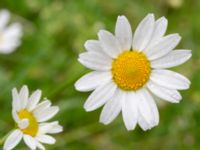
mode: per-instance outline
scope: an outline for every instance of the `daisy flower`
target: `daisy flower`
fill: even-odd
[[[7,54],[11,53],[12,52],[21,44],[22,28],[21,24],[19,23],[13,23],[8,26],[7,25],[10,19],[10,12],[7,10],[1,10],[0,13],[0,53]]]
[[[42,150],[45,150],[45,148],[42,144],[42,143],[47,144],[54,144],[56,141],[53,137],[48,134],[53,134],[61,132],[63,130],[61,126],[59,125],[58,121],[50,122],[45,122],[47,121],[53,117],[59,110],[60,109],[56,106],[51,106],[51,102],[48,100],[44,100],[43,102],[39,103],[41,96],[41,91],[37,90],[31,94],[30,98],[29,95],[29,91],[27,87],[28,86],[23,86],[20,91],[19,94],[16,89],[15,87],[12,91],[13,102],[12,100],[12,115],[14,120],[16,124],[16,128],[7,138],[4,144],[3,150],[10,150],[12,149],[23,139],[25,143],[31,150],[36,150],[34,149],[38,148]]]
[[[98,40],[86,40],[85,47],[87,51],[79,55],[79,62],[88,68],[95,70],[80,78],[75,84],[75,88],[80,91],[90,91],[94,90],[85,103],[84,107],[86,111],[92,111],[104,105],[103,109],[100,116],[100,122],[104,124],[108,124],[114,120],[118,115],[121,112],[127,130],[133,130],[137,123],[145,131],[159,124],[159,115],[156,104],[152,96],[152,94],[162,99],[173,103],[177,103],[181,100],[181,96],[178,90],[184,90],[189,88],[190,82],[186,77],[173,71],[168,70],[168,68],[177,66],[187,61],[191,56],[191,50],[174,50],[182,38],[177,34],[164,35],[166,31],[168,22],[166,18],[162,17],[157,20],[156,21],[153,14],[148,14],[139,24],[134,34],[132,34],[132,30],[130,24],[125,16],[118,16],[115,29],[115,35],[105,30],[100,30],[98,34]]]

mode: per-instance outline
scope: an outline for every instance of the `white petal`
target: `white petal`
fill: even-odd
[[[169,52],[167,55],[160,58],[152,61],[151,64],[152,67],[155,68],[168,68],[177,66],[184,63],[191,58],[192,54],[191,55],[191,50],[176,50]]]
[[[104,30],[100,30],[98,34],[99,39],[101,43],[101,45],[105,53],[109,55],[110,57],[115,58],[119,55],[118,54],[122,52],[121,48],[117,39],[109,32]]]
[[[90,96],[89,96],[84,105],[85,110],[88,111],[92,111],[100,107],[108,101],[113,95],[116,89],[116,85],[111,81],[107,83],[100,86],[95,89],[95,92],[94,90]]]
[[[15,50],[16,48],[17,47],[22,43],[18,40],[20,39],[17,39],[13,38],[15,39],[11,38],[5,38],[5,36],[2,37],[3,39],[0,45],[0,53],[5,54],[9,54]]]
[[[37,137],[36,137],[38,141],[42,142],[40,143],[51,144],[55,144],[56,141],[55,138],[51,137],[53,136],[45,135],[41,135]]]
[[[36,141],[36,146],[37,144],[38,149],[43,150],[45,150],[45,148],[40,142]]]
[[[8,27],[6,29],[3,34],[3,35],[5,38],[9,38],[13,40],[15,40],[21,37],[22,35],[22,27],[20,23],[14,23],[12,24]]]
[[[0,30],[1,30],[5,27],[8,22],[10,18],[10,14],[9,11],[4,9],[5,10],[1,10],[0,13]]]
[[[154,16],[153,14],[148,14],[140,23],[137,28],[134,34],[133,39],[132,49],[134,50],[138,50],[140,51],[144,50],[147,45],[150,41],[152,34],[154,30],[155,21]]]
[[[167,54],[171,51],[177,46],[181,39],[182,38],[178,35],[180,34],[172,34],[164,37],[153,45],[149,47],[145,50],[145,52],[147,55],[149,60],[154,60],[163,56]]]
[[[116,24],[115,33],[115,35],[119,42],[122,50],[129,50],[131,49],[132,41],[132,30],[130,24],[128,20],[125,16],[118,16]]]
[[[20,119],[16,111],[16,110],[13,109],[12,112],[12,116],[15,122],[17,123],[21,120]]]
[[[97,40],[87,40],[84,45],[85,49],[88,51],[90,51],[101,52],[102,50],[100,42]]]
[[[103,84],[107,82],[112,79],[111,73],[109,72],[104,72],[94,71],[92,72],[91,72],[85,75],[78,80],[75,84],[75,86],[76,90],[81,91],[89,91],[94,90],[98,86]]]
[[[42,134],[47,134],[45,133],[49,134],[53,134],[58,133],[63,131],[63,127],[58,124],[58,121],[53,121],[55,122],[47,123],[41,123],[39,129],[39,133]]]
[[[160,98],[173,103],[178,103],[182,98],[180,94],[177,90],[169,89],[165,88],[154,83],[150,81],[151,82],[147,83],[147,86],[150,91],[154,94]]]
[[[19,109],[21,108],[19,95],[16,88],[15,87],[12,91],[12,100],[13,98],[12,103],[12,108],[17,111],[21,110]]]
[[[31,150],[35,150],[36,148],[36,142],[34,138],[29,135],[24,134],[23,138],[25,143],[26,143],[26,144]]]
[[[45,109],[49,108],[51,106],[51,102],[48,100],[46,100],[37,105],[35,109],[34,108],[33,113],[38,113],[38,114],[44,110]]]
[[[144,130],[142,131],[146,131],[149,130],[155,126],[154,124],[149,124],[144,118],[141,114],[141,112],[138,117],[138,122],[139,126]]]
[[[36,90],[30,97],[28,101],[27,108],[30,112],[31,111],[35,108],[39,101],[41,97],[42,92],[40,91],[42,90]]]
[[[53,128],[54,124],[57,124],[57,121],[49,123],[41,123],[39,126],[39,134],[46,134],[47,133]]]
[[[167,29],[168,23],[167,19],[164,17],[159,18],[155,23],[155,26],[151,39],[150,45],[152,45],[163,37]]]
[[[27,86],[23,86],[21,89],[19,94],[20,98],[20,104],[22,109],[26,107],[28,100],[29,93],[28,88]]]
[[[110,123],[117,117],[120,112],[122,107],[121,104],[121,100],[122,102],[125,97],[125,93],[122,93],[124,92],[120,90],[116,90],[116,91],[112,98],[110,98],[112,99],[108,101],[103,108],[102,113],[101,111],[100,119],[99,121],[104,124],[106,125]]]
[[[81,53],[79,56],[79,62],[88,68],[93,69],[91,70],[96,70],[103,71],[110,70],[111,68],[112,62],[111,58],[108,57],[102,54],[94,52],[84,52],[86,53]]]
[[[136,93],[139,100],[138,101],[139,111],[140,113],[144,118],[149,125],[153,126],[158,125],[159,121],[159,115],[157,107],[155,103],[155,102],[152,97],[147,90],[143,88],[143,89],[137,91]]]
[[[102,54],[107,56],[108,58],[108,56],[103,50],[101,46],[101,45],[100,41],[96,40],[87,40],[84,45],[87,51],[92,52],[94,52]]]
[[[29,123],[29,120],[27,119],[23,119],[22,121],[21,119],[18,123],[18,127],[21,129],[24,129],[28,127]]]
[[[14,130],[7,138],[4,145],[3,149],[5,150],[9,150],[13,149],[16,145],[18,145],[21,140],[23,135],[21,131],[17,129],[18,130]]]
[[[54,134],[59,133],[63,131],[63,127],[60,125],[54,125],[54,127],[47,133],[52,134]]]
[[[134,130],[135,127],[137,123],[138,119],[138,99],[135,93],[136,92],[127,92],[126,95],[125,99],[123,99],[122,104],[122,114],[125,125],[128,131],[129,130]]]
[[[0,46],[0,52],[4,54],[8,54],[14,51],[21,43],[22,29],[21,24],[17,23],[13,23],[15,24],[11,24],[10,26],[3,30],[3,32],[1,34],[1,38],[2,38]]]
[[[34,112],[36,111],[33,112],[35,116],[36,117],[38,122],[42,122],[46,121],[50,119],[58,113],[59,109],[59,107],[55,106],[53,106],[46,109],[40,111],[42,112]]]
[[[163,70],[165,69],[161,70],[162,69],[158,70],[152,70],[152,73],[150,79],[155,83],[161,86],[171,89],[176,89],[181,90],[188,89],[190,85],[190,82],[187,78],[180,74],[169,70]]]

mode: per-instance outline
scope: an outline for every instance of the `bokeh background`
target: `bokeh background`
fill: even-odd
[[[11,116],[11,89],[14,87],[20,88],[24,84],[28,85],[31,91],[42,88],[44,97],[48,97],[54,104],[60,106],[60,113],[52,120],[59,120],[60,124],[64,126],[64,132],[55,136],[57,140],[57,144],[48,146],[46,150],[127,150],[131,149],[140,150],[195,150],[200,149],[200,0],[0,0],[0,8],[5,8],[11,11],[12,15],[12,22],[18,21],[23,24],[24,34],[21,46],[13,53],[9,55],[0,55],[0,138],[6,135],[15,125]],[[90,93],[81,93],[74,90],[74,82],[89,70],[84,67],[77,62],[78,54],[84,51],[84,42],[88,39],[96,39],[98,30],[104,28],[113,32],[117,16],[122,14],[127,16],[134,30],[139,22],[149,12],[155,13],[156,17],[167,16],[169,23],[167,34],[178,32],[182,36],[182,40],[178,48],[192,49],[193,56],[192,59],[183,65],[173,69],[187,76],[192,82],[191,89],[181,92],[183,99],[180,104],[174,104],[166,103],[160,100],[158,101],[160,116],[160,122],[158,126],[149,131],[145,132],[138,127],[133,131],[129,133],[125,128],[121,116],[107,126],[98,123],[99,116],[101,109],[88,113],[84,111],[83,106],[85,100]],[[25,150],[28,148],[22,143],[15,150]],[[0,148],[2,150],[2,142]]]

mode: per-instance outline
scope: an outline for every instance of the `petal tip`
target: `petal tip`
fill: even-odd
[[[86,112],[90,112],[94,110],[90,108],[86,102],[84,105],[84,108]]]
[[[155,17],[154,13],[149,13],[148,12],[147,17],[154,19]]]
[[[118,19],[127,19],[127,17],[125,15],[121,15],[116,18]]]
[[[74,87],[77,91],[81,91],[81,88],[79,87],[80,85],[79,84],[79,80],[75,82]]]

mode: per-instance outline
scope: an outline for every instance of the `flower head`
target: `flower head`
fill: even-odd
[[[150,129],[159,124],[159,115],[156,104],[151,93],[162,99],[173,103],[177,103],[181,100],[181,96],[178,90],[184,90],[189,88],[190,82],[186,77],[173,71],[168,70],[168,68],[177,66],[187,61],[192,55],[190,50],[173,50],[177,46],[181,39],[180,34],[172,34],[165,36],[168,22],[166,18],[162,17],[157,20],[156,21],[153,14],[148,14],[139,24],[133,36],[130,24],[125,16],[119,16],[117,20],[115,31],[115,35],[105,30],[100,30],[98,34],[99,40],[86,40],[85,47],[87,51],[79,55],[79,62],[94,71],[87,74],[78,80],[75,84],[76,89],[80,91],[90,91],[94,90],[85,103],[84,108],[88,111],[92,111],[104,105],[103,109],[100,116],[100,123],[108,124],[116,118],[121,111],[123,118],[126,128],[129,130],[133,130],[138,123],[143,130]]]
[[[28,86],[23,86],[20,91],[19,94],[16,89],[15,87],[12,91],[13,102],[12,100],[12,112],[13,118],[16,124],[16,128],[8,137],[5,142],[4,146],[4,150],[11,150],[21,141],[22,137],[24,141],[29,148],[33,150],[37,148],[43,150],[45,149],[42,143],[47,144],[54,144],[56,141],[53,137],[48,134],[53,134],[61,132],[63,130],[61,126],[59,125],[58,121],[50,122],[45,122],[50,119],[55,115],[56,115],[59,110],[60,109],[56,106],[51,106],[51,102],[48,100],[44,100],[43,102],[39,103],[41,96],[41,91],[37,90],[31,94],[30,98],[29,95],[29,91],[27,87]]]
[[[0,53],[7,54],[11,53],[12,52],[21,44],[22,28],[21,24],[19,23],[13,23],[8,26],[7,25],[10,19],[10,12],[7,10],[1,10],[0,13]]]

